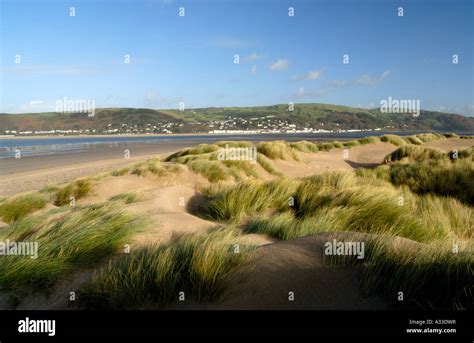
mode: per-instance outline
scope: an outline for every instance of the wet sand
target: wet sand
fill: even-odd
[[[23,156],[21,159],[9,158],[0,159],[0,176],[8,175],[33,171],[39,171],[45,169],[66,166],[71,166],[90,163],[100,161],[108,161],[124,159],[125,154],[125,150],[129,150],[131,158],[157,155],[170,154],[181,149],[199,144],[193,141],[163,141],[158,143],[149,144],[141,142],[137,143],[102,144],[97,146],[92,149],[88,149],[37,156]]]

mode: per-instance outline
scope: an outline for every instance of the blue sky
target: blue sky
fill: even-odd
[[[0,112],[16,113],[54,110],[56,101],[62,99],[94,99],[97,107],[177,108],[182,100],[186,107],[237,106],[269,105],[279,103],[319,102],[362,107],[378,107],[382,99],[419,99],[422,108],[457,113],[474,116],[474,6],[471,0],[350,1],[346,0],[320,1],[280,0],[184,1],[43,1],[1,0],[1,85]],[[453,53],[459,55],[459,64],[452,64]],[[349,54],[349,64],[343,64],[343,54]],[[179,17],[179,7],[185,7],[185,16]],[[398,7],[403,7],[404,17],[397,16]],[[69,7],[75,7],[75,16],[69,16]],[[294,7],[294,17],[288,15],[288,7]],[[234,55],[239,55],[240,63],[234,64]],[[125,63],[125,55],[130,55],[130,64]]]

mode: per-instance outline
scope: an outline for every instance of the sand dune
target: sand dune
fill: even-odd
[[[371,235],[356,233],[326,233],[300,238],[287,241],[279,241],[259,234],[241,235],[238,244],[259,246],[250,262],[235,273],[229,282],[230,286],[222,302],[204,305],[174,304],[169,308],[244,309],[317,309],[321,310],[384,309],[389,307],[380,297],[360,294],[357,282],[357,268],[328,266],[323,253],[324,243],[333,239],[367,241]],[[137,193],[141,197],[138,202],[123,205],[124,210],[145,217],[149,222],[147,230],[136,234],[131,238],[130,247],[135,249],[151,244],[167,243],[173,236],[194,233],[202,233],[221,224],[203,219],[195,215],[195,208],[201,206],[205,200],[199,190],[210,184],[207,179],[183,166],[182,172],[158,177],[153,175],[141,176],[134,175],[108,176],[95,182],[92,193],[77,202],[81,205],[107,201],[112,197],[125,193]],[[273,160],[276,169],[288,177],[300,177],[333,170],[351,170],[363,167],[372,167],[382,163],[385,156],[398,148],[388,142],[358,146],[348,149],[349,155],[345,158],[343,149],[335,149],[314,154],[298,152],[299,160]],[[59,183],[73,180],[79,176],[92,175],[100,171],[108,171],[147,159],[142,157],[136,159],[111,161],[42,170],[35,173],[13,174],[2,178],[0,182],[0,195],[19,193],[41,188],[50,183]],[[40,308],[47,309],[63,309],[69,306],[67,299],[70,290],[77,289],[90,278],[92,270],[85,270],[64,279],[48,297],[41,296],[27,297],[18,309]],[[449,139],[425,144],[431,146],[441,147],[446,150],[471,146],[474,140]],[[393,240],[393,249],[417,249],[420,243],[398,238]],[[274,178],[260,166],[256,165],[258,175],[264,180]],[[7,308],[4,296],[0,301],[0,308]],[[294,293],[294,301],[288,301],[289,291]],[[0,221],[0,229],[7,225]]]
[[[423,145],[434,147],[445,151],[449,151],[455,149],[460,149],[472,147],[474,146],[474,139],[465,139],[455,138],[451,138],[449,139],[436,141],[424,143]]]
[[[131,163],[138,163],[146,160],[156,155],[148,155],[127,159],[123,158],[117,159],[92,162],[83,162],[66,166],[47,168],[39,170],[6,175],[2,175],[0,181],[0,196],[12,195],[20,193],[39,190],[51,184],[55,185],[73,181],[78,178],[86,176],[93,176],[102,172],[106,172],[126,166]]]
[[[385,156],[398,148],[390,143],[384,143],[380,143],[354,147],[347,150],[347,158],[344,157],[346,149],[339,148],[328,151],[321,151],[316,154],[308,153],[299,153],[302,162],[279,160],[275,160],[274,163],[278,170],[287,176],[292,177],[302,177],[324,172],[331,170],[340,170],[344,171],[351,170],[363,167],[373,167],[382,163]]]
[[[357,283],[357,277],[358,269],[353,267],[338,267],[330,265],[324,254],[324,244],[335,239],[339,241],[355,241],[366,242],[376,236],[368,234],[350,232],[328,233],[304,237],[263,246],[259,247],[251,261],[237,271],[229,282],[229,288],[222,302],[211,304],[174,304],[169,308],[176,309],[200,309],[283,310],[377,310],[388,309],[389,305],[378,296],[362,294]],[[404,238],[392,238],[393,249],[418,249],[422,244]],[[290,302],[289,297],[291,291],[294,296],[294,300]]]

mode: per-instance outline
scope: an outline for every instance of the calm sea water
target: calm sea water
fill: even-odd
[[[175,142],[179,145],[188,142],[191,144],[209,143],[224,140],[233,140],[238,141],[245,140],[252,141],[275,140],[279,139],[291,141],[306,140],[346,140],[370,136],[376,136],[385,134],[385,132],[357,132],[355,133],[326,133],[282,134],[260,134],[252,135],[248,134],[234,135],[197,135],[175,136],[121,136],[99,137],[92,136],[74,137],[57,137],[36,139],[28,138],[0,139],[0,159],[14,157],[17,149],[21,150],[22,156],[42,156],[47,155],[80,153],[89,150],[100,148],[125,146],[130,143],[137,144],[137,143],[158,145],[165,142],[168,144]],[[391,132],[400,135],[406,135],[410,133]]]

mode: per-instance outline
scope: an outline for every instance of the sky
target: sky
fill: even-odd
[[[233,106],[255,106],[288,103],[325,103],[370,108],[377,107],[385,99],[420,100],[421,108],[474,116],[474,0],[418,0],[402,1],[380,0],[311,0],[220,0],[195,0],[191,1],[153,0],[49,1],[0,0],[0,69],[0,112],[15,113],[54,111],[58,100],[93,100],[97,108],[112,107],[178,108],[181,101],[186,108]]]

